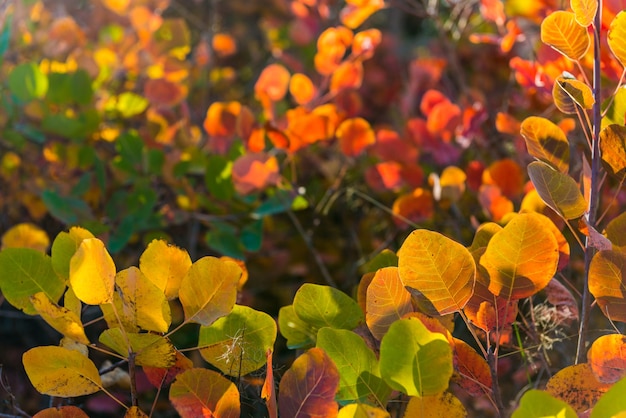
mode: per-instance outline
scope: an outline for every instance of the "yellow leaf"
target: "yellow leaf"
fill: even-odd
[[[68,288],[64,296],[63,304],[65,308],[74,313],[77,317],[81,317],[82,308],[82,304],[76,296],[74,292],[71,288]]]
[[[128,318],[133,318],[136,325],[143,330],[166,333],[171,323],[171,314],[169,305],[162,290],[160,289],[152,282],[136,267],[131,267],[118,273],[115,280],[118,287],[121,292],[121,298],[124,314]]]
[[[53,328],[65,336],[83,344],[90,344],[84,332],[84,328],[78,315],[64,307],[61,307],[52,302],[42,291],[30,297],[30,300],[38,314]]]
[[[414,311],[411,302],[411,295],[405,288],[399,276],[397,267],[387,267],[378,270],[375,274],[373,279],[367,288],[366,307],[366,323],[372,334],[376,339],[381,340],[388,329],[394,321],[400,319],[407,313]]]
[[[580,60],[586,53],[589,47],[590,39],[586,28],[580,25],[576,20],[574,13],[563,11],[555,11],[545,18],[541,25],[541,38],[542,42],[550,46],[573,61]]]
[[[560,172],[567,174],[569,167],[569,162],[570,156],[568,139],[563,131],[560,127],[549,120],[541,117],[532,116],[525,119],[520,126],[520,133],[524,137],[528,151],[532,156],[540,160],[547,162]]]
[[[626,11],[620,11],[612,21],[608,33],[607,38],[610,49],[623,66],[626,66]]]
[[[560,86],[573,101],[584,109],[591,109],[596,100],[590,87],[586,84],[578,80],[560,77],[554,82]]]
[[[598,304],[604,314],[613,321],[617,321],[626,322],[626,255],[623,251],[607,250],[596,253],[592,259],[589,269],[589,291],[595,297]]]
[[[578,413],[585,411],[594,406],[597,401],[612,385],[599,382],[594,375],[589,364],[585,363],[566,367],[562,369],[550,378],[546,385],[546,392],[559,399],[567,403]]]
[[[576,114],[577,112],[576,104],[572,98],[561,86],[560,81],[567,79],[568,78],[563,75],[557,77],[553,85],[552,94],[553,99],[554,103],[558,109],[562,112],[566,114]]]
[[[1,246],[0,248],[31,248],[45,253],[50,243],[49,237],[44,230],[30,223],[22,223],[8,229],[2,237]]]
[[[179,293],[179,298],[184,310],[186,322],[195,322],[208,327],[217,319],[228,314],[232,310],[236,300],[237,285],[242,272],[241,268],[234,262],[213,257],[203,257],[192,265],[182,282]]]
[[[598,7],[598,0],[571,0],[570,3],[572,9],[575,14],[575,19],[581,26],[586,27],[590,25],[593,21],[597,11]]]
[[[346,406],[340,409],[337,418],[389,418],[390,416],[386,410],[363,403],[353,403]]]
[[[72,257],[70,261],[70,285],[76,295],[82,302],[92,305],[98,305],[112,302],[116,270],[115,265],[112,259],[101,240],[94,238],[83,240],[75,254]]]
[[[400,278],[405,287],[416,290],[429,300],[440,316],[461,310],[472,296],[476,277],[476,266],[473,258],[467,249],[460,244],[436,232],[421,229],[413,231],[407,238],[398,252],[398,266]]]
[[[537,213],[525,213],[516,215],[504,228],[493,236],[480,260],[480,264],[485,268],[489,275],[489,291],[495,295],[510,300],[528,297],[538,292],[546,286],[556,272],[559,257],[558,244],[554,235],[544,224]]]
[[[602,161],[609,166],[613,174],[617,174],[623,171],[626,167],[626,127],[616,124],[612,124],[602,129],[600,136],[600,144]]]
[[[124,418],[148,418],[148,415],[146,414],[142,411],[136,406],[131,406],[133,407],[129,408],[124,416]]]
[[[51,249],[52,265],[56,273],[66,281],[69,279],[70,259],[76,253],[83,239],[94,238],[93,234],[87,230],[79,227],[71,227],[68,232],[60,232],[55,238]]]
[[[102,385],[98,370],[90,359],[78,352],[61,347],[51,346],[39,346],[31,349],[24,354],[22,359],[25,370],[32,384],[40,393],[52,396],[65,397],[76,397],[95,393],[101,389]]]
[[[170,300],[178,297],[178,293],[182,279],[187,273],[192,263],[188,253],[184,250],[168,244],[162,240],[153,240],[146,248],[140,258],[139,267],[143,274],[160,289],[165,292],[166,297]]]
[[[130,351],[136,355],[135,360],[137,365],[152,367],[170,367],[175,363],[176,357],[176,350],[170,341],[164,337],[159,335],[146,333],[126,333],[119,328],[112,328],[104,331],[99,337],[99,341],[111,348],[124,357],[128,357]]]
[[[449,392],[440,393],[442,394],[420,397],[411,397],[405,412],[404,418],[411,418],[415,417],[428,418],[462,418],[467,417],[467,412],[459,399]]]

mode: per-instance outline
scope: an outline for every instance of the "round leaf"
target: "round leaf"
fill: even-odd
[[[589,269],[589,291],[596,299],[599,306],[604,314],[613,321],[617,321],[626,322],[626,254],[620,251],[610,250],[604,250],[595,254],[591,262]]]
[[[69,280],[70,264],[71,257],[76,253],[83,239],[94,238],[93,234],[87,230],[80,227],[71,227],[68,232],[60,232],[56,237],[53,242],[51,250],[52,265],[56,273],[64,279]]]
[[[99,373],[92,361],[81,353],[61,347],[53,346],[41,346],[30,349],[24,354],[22,360],[26,372],[33,386],[41,393],[52,396],[65,397],[76,397],[95,393],[101,389],[102,385]]]
[[[216,372],[205,369],[194,368],[186,371],[177,376],[176,380],[171,386],[169,393],[169,399],[176,410],[182,418],[193,418],[207,416],[218,418],[240,418],[240,405],[239,392],[234,384]]]
[[[563,11],[555,11],[545,18],[541,25],[541,38],[542,42],[552,47],[570,59],[574,61],[580,60],[586,53],[590,44],[590,39],[586,28],[577,23],[574,13]]]
[[[585,363],[575,365],[566,367],[562,369],[550,378],[546,385],[546,392],[555,397],[567,403],[578,413],[585,411],[592,407],[601,396],[610,388],[610,384],[603,384],[596,379],[589,365]]]
[[[419,418],[464,418],[468,416],[466,409],[458,398],[448,391],[434,395],[421,397],[412,397],[409,401],[403,418],[421,417]]]
[[[597,11],[598,7],[598,0],[571,0],[570,4],[572,9],[575,14],[576,21],[582,26],[587,27],[592,23]]]
[[[264,313],[245,306],[235,305],[232,311],[226,316],[219,319],[209,326],[200,328],[198,343],[202,357],[211,364],[227,375],[236,377],[245,375],[257,370],[266,364],[266,351],[272,349],[276,338],[276,323],[273,318]]]
[[[354,300],[344,293],[334,288],[328,286],[305,283],[295,294],[293,305],[295,313],[301,320],[315,327],[320,328],[327,326],[332,328],[352,330],[362,323],[364,319],[362,310]]]
[[[72,257],[70,261],[70,284],[77,298],[86,304],[95,305],[110,303],[113,301],[113,295],[116,270],[114,262],[105,247],[102,241],[96,238],[89,238],[83,240],[75,254]]]
[[[8,229],[2,236],[1,244],[0,248],[31,248],[45,253],[50,245],[50,241],[46,232],[37,226],[29,223],[21,223]]]
[[[626,11],[621,10],[615,17],[611,23],[608,33],[607,38],[610,49],[623,66],[626,66]]]
[[[560,127],[549,120],[541,117],[532,116],[525,119],[522,123],[520,129],[520,133],[524,137],[528,151],[533,157],[551,164],[554,168],[563,173],[567,174],[569,167],[570,152],[569,151],[569,144],[566,135]]]
[[[160,289],[165,292],[166,297],[171,300],[177,297],[181,282],[187,273],[192,264],[191,259],[186,251],[177,247],[168,244],[162,240],[153,240],[146,248],[142,254],[139,261],[139,267],[143,274]]]
[[[599,381],[605,383],[615,383],[626,376],[626,336],[618,334],[602,335],[594,341],[587,354],[587,360],[594,374]]]
[[[400,278],[404,286],[416,290],[429,300],[440,315],[444,315],[461,310],[473,294],[476,272],[475,262],[468,250],[460,244],[436,232],[425,230],[415,230],[407,238],[398,252],[398,266]]]
[[[128,357],[130,351],[136,355],[135,360],[137,365],[153,367],[170,367],[176,362],[176,351],[174,347],[168,339],[160,335],[148,333],[126,333],[120,328],[113,328],[104,331],[99,337],[99,341],[111,348],[124,357]]]
[[[489,275],[489,290],[495,295],[508,300],[528,297],[542,290],[549,282],[556,272],[559,257],[558,244],[554,235],[550,230],[546,230],[542,221],[538,217],[542,215],[534,213],[524,213],[516,216],[499,232],[492,237],[479,263],[485,268]]]
[[[297,349],[309,347],[315,344],[318,327],[315,327],[301,320],[296,314],[292,304],[279,309],[278,321],[280,332],[283,337],[287,339],[287,347],[291,349]]]
[[[614,175],[623,171],[626,167],[626,127],[621,125],[612,124],[602,129],[600,136],[600,146],[602,159],[610,168]]]
[[[409,318],[394,322],[381,342],[380,351],[380,370],[383,378],[389,386],[410,396],[423,396],[436,395],[447,389],[453,371],[452,362],[452,351],[449,343],[443,334],[430,332],[418,318]]]
[[[558,83],[559,87],[578,105],[584,109],[591,109],[596,100],[590,87],[586,84],[578,80],[559,77],[554,83]]]
[[[528,174],[535,188],[542,199],[549,207],[566,219],[573,219],[578,218],[584,214],[587,209],[587,203],[581,193],[575,180],[569,176],[560,172],[556,171],[546,164],[542,162],[534,162],[528,165]]]
[[[401,318],[407,313],[414,311],[411,301],[411,295],[405,288],[399,276],[397,267],[388,267],[380,269],[376,272],[373,279],[367,288],[366,305],[366,322],[374,337],[380,341],[392,323]]]
[[[578,416],[573,408],[563,401],[552,396],[546,392],[534,389],[531,389],[524,394],[520,400],[519,406],[512,415],[512,418],[577,418]]]

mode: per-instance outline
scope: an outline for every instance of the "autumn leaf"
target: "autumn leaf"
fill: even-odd
[[[130,352],[136,355],[135,360],[137,365],[153,367],[171,367],[176,361],[176,352],[171,342],[166,338],[160,335],[147,333],[136,333],[126,332],[118,328],[112,328],[106,330],[100,334],[99,341],[112,349],[122,356],[128,357]]]
[[[550,378],[546,385],[546,392],[570,405],[578,414],[591,408],[604,393],[609,389],[611,385],[602,383],[597,380],[592,371],[590,366],[586,363],[574,365],[563,368]]]
[[[483,173],[483,184],[489,184],[496,185],[505,197],[512,198],[520,194],[522,191],[524,181],[522,171],[519,165],[511,159],[506,158],[493,162]]]
[[[568,139],[563,131],[560,127],[549,120],[541,117],[532,116],[525,119],[521,124],[520,131],[525,140],[528,151],[533,157],[546,162],[562,173],[567,174],[569,170],[569,164],[570,156]]]
[[[583,109],[591,109],[596,100],[590,87],[586,84],[578,80],[563,77],[559,77],[555,82],[574,102]]]
[[[364,315],[359,306],[354,300],[344,293],[334,288],[328,286],[306,283],[299,288],[294,297],[293,306],[294,312],[300,320],[315,327],[320,328],[327,326],[332,328],[352,330],[364,321]]]
[[[84,239],[95,238],[92,233],[85,229],[80,227],[71,227],[67,233],[63,231],[58,234],[53,241],[51,250],[52,266],[57,274],[66,280],[69,280],[70,268],[70,261],[72,257],[76,252]]]
[[[90,418],[87,414],[79,408],[75,406],[69,405],[64,405],[66,406],[61,406],[44,409],[33,415],[33,418]]]
[[[278,418],[277,403],[276,396],[275,383],[273,375],[273,350],[269,348],[266,352],[267,363],[266,372],[266,376],[261,391],[261,398],[265,400],[265,401],[269,416],[269,418]]]
[[[626,45],[625,41],[626,37],[626,11],[620,11],[611,22],[607,37],[607,39],[610,49],[623,66],[626,66]]]
[[[385,7],[384,0],[349,0],[345,6],[340,10],[340,18],[342,23],[349,28],[354,29],[358,27],[373,14],[377,11]]]
[[[316,417],[325,417],[332,418],[338,415],[338,405],[334,398],[338,389],[340,380],[339,372],[330,357],[320,348],[312,348],[297,358],[289,369],[284,374],[279,384],[278,407],[282,415],[295,418]]]
[[[404,418],[411,418],[415,417],[426,418],[464,418],[468,416],[467,411],[459,399],[451,393],[446,391],[439,394],[421,397],[411,397],[405,411]]]
[[[139,268],[146,277],[160,289],[164,292],[166,297],[170,300],[178,297],[178,293],[182,280],[187,273],[192,264],[189,254],[184,250],[169,244],[162,240],[152,240],[148,245],[142,254],[139,261]]]
[[[592,24],[594,18],[595,18],[598,7],[598,2],[595,0],[571,0],[570,4],[572,9],[575,14],[576,21],[582,26],[586,27]]]
[[[564,418],[577,418],[578,414],[569,404],[545,391],[530,389],[521,397],[519,406],[513,413],[512,418],[540,418],[555,417]]]
[[[376,29],[369,29],[367,30],[361,31],[355,34],[352,43],[352,54],[361,59],[368,59],[373,57],[376,47],[381,43],[382,37],[380,30]]]
[[[234,162],[232,170],[232,177],[235,188],[238,193],[244,195],[263,190],[268,187],[276,185],[280,178],[278,163],[277,159],[264,153],[249,153],[240,157]]]
[[[548,165],[542,162],[536,161],[528,165],[528,174],[535,188],[545,203],[552,209],[563,216],[566,220],[578,218],[583,215],[587,209],[587,204],[580,191],[574,179],[567,175],[553,169]]]
[[[291,77],[289,71],[283,66],[279,64],[271,64],[264,68],[256,82],[254,88],[255,94],[260,101],[266,99],[275,102],[283,99],[288,90],[290,78]]]
[[[0,249],[11,248],[31,248],[45,253],[50,245],[50,240],[46,232],[37,226],[29,223],[22,223],[9,228],[2,236]]]
[[[345,61],[338,66],[332,74],[329,89],[333,94],[337,94],[342,91],[348,89],[357,89],[361,86],[363,79],[363,65],[361,61]]]
[[[176,410],[182,418],[194,418],[206,416],[218,418],[240,418],[240,405],[239,392],[234,384],[216,372],[207,369],[193,368],[178,375],[171,387],[169,393],[169,399]]]
[[[407,313],[412,312],[411,295],[405,288],[399,276],[397,267],[387,267],[378,270],[367,288],[366,307],[366,322],[373,336],[380,341],[392,323],[401,318]]]
[[[454,362],[455,368],[459,377],[454,376],[453,379],[457,384],[473,396],[490,395],[492,391],[492,380],[491,371],[484,357],[468,344],[460,339],[454,338]]]
[[[542,42],[552,47],[570,59],[574,61],[580,60],[586,53],[589,47],[590,41],[586,28],[577,23],[575,14],[571,12],[561,11],[556,11],[547,16],[541,24],[541,38]]]
[[[148,380],[153,386],[159,388],[169,386],[176,377],[177,376],[185,371],[193,368],[193,362],[179,351],[175,351],[175,363],[169,367],[161,367],[143,366],[142,368],[145,373]]]
[[[52,302],[43,292],[39,292],[30,297],[30,300],[38,314],[53,328],[65,336],[74,340],[80,343],[88,345],[90,343],[85,334],[84,329],[79,316],[65,307],[61,307]]]
[[[452,240],[436,232],[425,230],[415,230],[406,239],[398,252],[398,266],[400,278],[405,286],[418,291],[433,304],[439,314],[443,315],[459,311],[463,308],[472,295],[476,276],[476,267],[473,258],[466,248]]]
[[[116,271],[115,265],[111,257],[105,247],[102,241],[96,238],[89,238],[83,240],[80,244],[75,254],[71,257],[69,278],[71,286],[75,294],[82,302],[92,305],[98,305],[112,302]]]
[[[26,373],[34,387],[42,394],[61,397],[76,397],[94,393],[102,389],[102,383],[97,369],[91,360],[79,352],[61,347],[51,346],[40,346],[31,349],[24,353],[22,360]]]
[[[589,291],[595,298],[603,313],[609,318],[614,321],[626,322],[626,255],[623,251],[609,250],[604,250],[596,253],[592,259],[588,273],[589,279]]]
[[[618,334],[611,334],[601,336],[594,341],[587,353],[587,361],[596,378],[603,383],[615,383],[626,376],[626,336]]]
[[[287,339],[287,347],[291,349],[300,349],[312,346],[315,344],[317,332],[319,328],[300,319],[296,314],[293,305],[289,305],[280,308],[278,318],[279,329],[282,336]]]
[[[300,105],[304,105],[310,102],[317,94],[317,89],[309,77],[304,74],[300,73],[294,73],[291,77],[289,84],[289,91],[291,95],[294,99],[296,103]]]
[[[616,124],[612,124],[602,129],[600,133],[600,145],[602,161],[608,166],[613,174],[621,173],[626,167],[626,127]]]

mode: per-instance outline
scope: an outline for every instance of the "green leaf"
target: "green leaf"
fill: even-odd
[[[89,105],[92,101],[94,92],[93,91],[91,79],[88,73],[84,70],[80,69],[71,75],[70,84],[70,90],[72,99],[79,105]]]
[[[142,165],[144,144],[142,139],[136,133],[124,132],[117,140],[115,143],[116,150],[125,162],[136,169]]]
[[[603,395],[602,395],[593,408],[590,418],[617,418],[626,416],[624,412],[626,409],[626,398],[624,395],[626,392],[626,377],[617,382]]]
[[[388,249],[384,249],[360,268],[361,273],[364,274],[370,272],[376,272],[378,269],[388,267],[397,267],[398,263],[398,256],[392,251]]]
[[[0,288],[7,301],[17,308],[30,315],[38,314],[29,298],[39,292],[45,293],[52,302],[58,302],[65,289],[65,281],[56,274],[52,266],[51,258],[40,251],[28,248],[6,248],[0,252]]]
[[[34,99],[44,97],[48,89],[48,78],[33,61],[28,63],[20,64],[12,70],[8,77],[8,85],[13,95],[23,102],[28,102]]]
[[[522,396],[519,406],[512,415],[512,418],[577,418],[578,416],[575,410],[566,403],[559,399],[555,398],[545,391],[531,389]],[[609,415],[601,415],[604,417],[609,417]]]
[[[315,344],[318,328],[311,325],[301,320],[296,314],[292,304],[279,309],[278,321],[280,332],[287,341],[287,347],[290,349],[300,349],[309,347]]]
[[[295,313],[301,320],[318,328],[327,327],[352,330],[357,326],[364,321],[364,315],[357,302],[344,293],[334,288],[327,286],[307,283],[302,285],[295,295],[293,305]]]
[[[260,205],[255,209],[254,213],[256,216],[260,216],[273,215],[283,213],[290,209],[294,199],[289,192],[281,190],[277,190],[275,194],[267,199]]]
[[[263,367],[267,361],[266,352],[273,349],[277,331],[276,323],[272,317],[264,313],[245,306],[235,305],[230,314],[219,319],[209,326],[201,326],[199,333],[198,347],[203,358],[225,374],[233,377],[244,376]]]
[[[51,260],[53,269],[59,276],[65,280],[69,280],[70,262],[71,257],[75,254],[83,240],[89,238],[94,238],[93,234],[88,230],[78,227],[73,227],[67,232],[60,232],[56,237],[53,242],[51,250]]]
[[[231,199],[234,194],[234,187],[232,181],[232,170],[233,162],[223,156],[217,155],[213,155],[208,157],[205,173],[205,184],[210,194],[214,195],[216,199],[227,200]]]
[[[354,401],[372,403],[378,406],[385,406],[392,389],[383,381],[380,372],[378,359],[372,350],[368,347],[363,339],[352,331],[334,329],[325,327],[319,330],[317,337],[317,347],[324,350],[336,365],[340,375],[339,391],[336,396],[337,401]]]
[[[239,235],[237,229],[233,226],[224,222],[215,222],[211,224],[211,229],[206,233],[205,240],[208,246],[223,255],[242,260],[246,258],[243,245],[239,239]]]
[[[576,219],[583,215],[587,209],[587,204],[579,189],[577,182],[568,175],[555,170],[545,163],[536,161],[529,164],[528,169],[529,176],[535,188],[542,199],[549,207],[566,219]]]
[[[149,105],[149,101],[145,98],[134,93],[130,92],[124,92],[118,96],[117,101],[115,105],[115,109],[119,112],[121,116],[125,118],[129,118],[137,115],[142,113]]]
[[[380,354],[380,370],[383,378],[389,386],[410,396],[426,396],[438,394],[446,390],[453,372],[452,351],[449,343],[443,334],[430,332],[417,317],[395,321],[381,341]]]
[[[63,196],[52,190],[47,190],[42,193],[41,198],[52,216],[67,225],[76,224],[83,220],[89,219],[93,218],[90,207],[81,199],[69,196]]]
[[[241,241],[246,250],[251,252],[255,252],[260,250],[262,244],[263,236],[263,218],[253,221],[244,226],[241,231]]]
[[[610,124],[625,125],[626,103],[626,85],[619,88],[614,96],[604,101],[602,106],[603,112],[607,112],[602,119],[601,128],[603,129]]]

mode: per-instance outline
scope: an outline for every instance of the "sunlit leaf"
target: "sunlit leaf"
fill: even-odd
[[[549,120],[541,117],[532,116],[525,119],[521,125],[520,131],[525,140],[529,153],[536,158],[551,164],[554,168],[563,173],[567,174],[569,169],[569,164],[570,154],[568,141],[563,130]]]
[[[298,318],[306,323],[318,328],[327,327],[352,330],[357,326],[364,321],[364,315],[357,303],[346,294],[334,288],[328,286],[306,283],[299,288],[294,297],[293,308]]]
[[[600,144],[602,161],[608,165],[613,173],[613,174],[617,174],[626,168],[626,127],[622,125],[612,124],[602,129],[600,133]]]
[[[135,406],[131,406],[126,412],[124,416],[124,418],[148,418],[148,415],[139,409],[139,407]]]
[[[352,44],[352,54],[361,58],[362,59],[370,59],[374,54],[376,47],[381,43],[382,37],[380,30],[376,29],[369,29],[355,33]]]
[[[626,246],[626,212],[624,212],[619,215],[611,220],[606,227],[606,232],[607,238],[611,241],[614,246],[622,247]]]
[[[426,418],[464,418],[468,416],[466,409],[458,398],[449,392],[441,392],[443,393],[421,397],[411,397],[405,411],[404,418],[411,418],[415,417]]]
[[[389,414],[386,410],[366,404],[354,403],[345,406],[340,409],[337,418],[390,418]]]
[[[9,248],[31,248],[45,253],[50,245],[50,239],[45,231],[35,225],[28,223],[21,223],[8,229],[2,236],[1,245],[0,249]]]
[[[444,315],[461,310],[472,296],[476,273],[476,268],[474,260],[468,250],[460,244],[436,232],[425,230],[415,230],[407,238],[398,252],[398,266],[400,278],[404,286],[417,290],[432,303],[440,315]]]
[[[314,345],[315,343],[318,328],[300,319],[296,314],[293,305],[288,305],[279,309],[278,322],[281,335],[287,339],[287,347],[291,349],[299,349],[308,347]]]
[[[337,69],[332,73],[330,84],[330,91],[335,94],[336,94],[343,90],[350,89],[357,89],[362,85],[364,72],[362,62],[357,60],[358,61],[346,61],[339,65]]]
[[[555,274],[559,257],[558,244],[551,231],[544,229],[542,220],[538,219],[541,215],[534,213],[517,214],[504,228],[493,236],[480,260],[480,264],[486,269],[489,275],[489,290],[495,295],[508,300],[528,297],[542,290],[549,282]]]
[[[169,367],[157,367],[143,366],[142,368],[146,375],[146,377],[151,384],[157,388],[169,386],[171,383],[177,376],[185,371],[193,368],[193,362],[179,351],[175,351],[175,363]]]
[[[182,418],[212,417],[219,418],[240,418],[240,405],[239,392],[234,384],[216,372],[207,369],[193,368],[177,376],[176,380],[171,386],[169,393],[169,399],[176,410]]]
[[[381,378],[378,359],[372,350],[368,348],[364,340],[354,332],[346,330],[339,330],[326,327],[319,330],[317,340],[317,347],[322,348],[331,359],[337,367],[340,378],[339,389],[335,399],[339,401],[351,401],[366,402],[381,406],[385,406],[391,390]]]
[[[184,250],[169,244],[162,240],[153,240],[146,248],[142,254],[139,261],[139,267],[142,273],[160,289],[164,292],[166,297],[170,300],[176,298],[183,278],[187,273],[192,263],[189,254]]]
[[[378,270],[375,274],[374,278],[367,288],[366,307],[366,322],[373,336],[380,341],[392,323],[402,317],[407,313],[413,311],[411,300],[411,295],[405,288],[399,276],[397,267],[386,267]]]
[[[626,66],[626,12],[620,11],[612,21],[608,33],[607,38],[610,49],[623,66]]]
[[[79,316],[65,307],[61,307],[52,302],[42,291],[31,296],[30,300],[38,314],[52,327],[66,337],[70,338],[78,342],[86,345],[90,343],[85,334],[84,329]]]
[[[586,27],[591,25],[596,14],[598,8],[598,4],[597,0],[571,0],[570,3],[572,9],[575,14],[576,21],[582,26]]]
[[[70,268],[70,261],[73,255],[75,254],[83,240],[89,238],[94,238],[93,234],[87,230],[80,227],[71,227],[68,232],[61,231],[54,240],[51,248],[52,266],[57,274],[66,280],[69,280]]]
[[[289,87],[289,92],[296,102],[296,103],[300,105],[304,105],[311,101],[315,97],[317,93],[317,89],[309,77],[304,74],[300,73],[296,73],[291,76]]]
[[[134,353],[136,364],[141,366],[160,367],[170,367],[176,362],[176,350],[170,341],[161,335],[146,333],[127,333],[120,328],[113,328],[103,331],[99,338],[99,341],[111,348],[124,357],[128,357],[130,352]]]
[[[51,301],[55,302],[59,300],[65,289],[64,280],[57,276],[53,269],[50,257],[40,251],[29,248],[7,248],[0,251],[0,288],[3,295],[10,304],[30,315],[38,314],[30,300],[30,296],[42,291]]]
[[[483,183],[488,185],[492,184],[498,186],[503,195],[509,198],[513,198],[521,193],[523,189],[524,180],[522,170],[518,164],[513,160],[509,158],[505,158],[496,161],[487,167],[483,173]]]
[[[375,135],[369,123],[364,118],[356,118],[348,119],[342,122],[337,129],[336,136],[339,142],[342,151],[345,155],[354,157],[360,154],[367,147],[375,143]]]
[[[37,98],[43,98],[48,90],[48,78],[34,62],[26,62],[15,67],[9,74],[7,80],[8,86],[12,94],[22,102],[27,102]]]
[[[486,214],[488,214],[494,222],[499,222],[506,216],[513,212],[514,208],[513,202],[510,199],[503,195],[499,187],[494,185],[484,184],[480,186],[478,193],[478,199],[482,206]]]
[[[626,393],[626,378],[623,378],[612,386],[604,395],[602,395],[593,408],[590,418],[624,418],[626,409],[626,397],[624,397],[624,393]]]
[[[237,118],[241,111],[241,103],[234,101],[229,102],[215,102],[210,105],[208,109],[203,123],[203,127],[210,136],[221,138],[231,138],[236,132],[236,124]]]
[[[121,116],[125,118],[130,118],[134,116],[138,115],[145,111],[149,104],[149,101],[145,98],[132,92],[124,92],[118,96],[114,106],[115,110],[120,113]]]
[[[171,81],[164,78],[158,78],[156,79],[150,79],[145,82],[143,92],[145,97],[153,106],[160,107],[172,107],[176,106],[187,97],[188,91],[187,86],[181,83]]]
[[[601,336],[595,340],[587,353],[587,361],[597,379],[603,383],[615,383],[626,376],[626,336],[618,334],[611,334]]]
[[[546,385],[546,392],[555,397],[567,403],[578,413],[585,411],[591,408],[597,401],[611,386],[610,384],[603,384],[596,379],[589,365],[584,363],[565,367],[552,376]]]
[[[169,328],[171,321],[171,314],[169,305],[162,290],[145,276],[137,267],[133,266],[121,271],[116,276],[115,281],[121,295],[123,309],[126,316],[133,318],[137,326],[144,330],[165,333]]]
[[[478,227],[476,231],[471,245],[468,249],[471,253],[481,248],[486,248],[489,242],[494,235],[503,228],[498,224],[493,222],[485,222]]]
[[[579,106],[584,109],[591,109],[595,103],[595,99],[592,90],[588,85],[578,80],[560,77],[554,83],[558,83],[559,87],[564,90],[569,97]]]
[[[410,192],[399,195],[394,202],[392,208],[392,213],[403,218],[394,218],[394,222],[400,226],[406,227],[407,225],[404,219],[407,219],[412,222],[419,223],[432,218],[434,214],[434,198],[430,190],[419,187]]]
[[[541,26],[541,38],[542,42],[552,47],[570,59],[574,61],[580,60],[588,50],[590,42],[589,36],[586,28],[577,23],[575,14],[571,12],[561,11],[559,10],[552,13],[543,20]]]
[[[98,370],[90,359],[77,351],[55,346],[40,346],[31,349],[24,353],[22,360],[26,373],[34,387],[42,394],[61,397],[76,397],[95,393],[101,389],[102,385]]]
[[[616,93],[610,98],[605,100],[602,105],[604,117],[602,118],[601,129],[611,124],[624,125],[626,112],[626,86],[617,89]]]
[[[278,101],[283,99],[289,87],[290,75],[289,71],[283,66],[279,64],[269,64],[261,73],[257,80],[254,88],[255,94],[260,100],[266,98],[272,101]]]
[[[565,402],[552,396],[547,392],[534,389],[530,389],[521,397],[519,406],[513,413],[512,418],[577,418],[578,416],[575,410]]]
[[[90,238],[82,240],[75,254],[71,257],[70,264],[70,272],[69,276],[70,284],[75,294],[82,302],[92,305],[98,305],[112,302],[116,270],[114,262],[105,247],[102,241],[96,238]]]
[[[383,0],[358,0],[356,1],[347,1],[345,6],[340,10],[340,18],[342,23],[349,28],[354,29],[358,27],[373,14],[384,7],[385,5]]]
[[[198,344],[200,353],[205,360],[227,375],[236,377],[246,375],[264,366],[266,362],[266,351],[272,349],[276,338],[276,322],[267,314],[242,305],[235,305],[233,309],[227,316],[220,318],[208,327],[202,326],[199,331]]]
[[[604,314],[613,321],[617,321],[626,322],[626,253],[614,250],[604,250],[596,253],[591,262],[588,273],[589,277],[589,291],[595,297],[598,304]]]
[[[575,101],[572,98],[562,87],[560,82],[567,79],[572,79],[568,76],[560,75],[556,79],[553,85],[552,91],[552,95],[554,103],[559,110],[564,113],[573,115],[577,113],[577,109]]]
[[[237,51],[237,44],[235,38],[229,34],[225,33],[216,33],[212,35],[211,41],[211,45],[213,50],[218,56],[222,57],[226,57],[235,54]]]
[[[242,272],[240,267],[232,261],[218,259],[214,257],[204,257],[194,262],[181,283],[179,298],[183,307],[186,321],[195,322],[207,326],[211,324],[217,319],[228,314],[232,309],[235,303],[237,290],[237,285]]]
[[[492,390],[492,380],[491,371],[484,357],[468,344],[462,340],[454,338],[454,353],[455,367],[458,373],[459,378],[453,378],[456,383],[473,396],[480,396],[484,394],[490,395]]]
[[[437,395],[448,388],[449,380],[452,375],[452,351],[449,343],[445,336],[439,333],[430,332],[418,318],[409,318],[394,322],[381,342],[380,353],[380,370],[383,378],[389,386],[410,396],[424,396]]]
[[[298,418],[313,417],[326,417],[333,418],[337,416],[338,410],[338,405],[334,398],[339,387],[340,377],[336,366],[327,354],[321,348],[312,348],[297,358],[289,369],[284,373],[279,386],[278,406],[282,416]]]
[[[536,161],[529,164],[528,169],[529,176],[535,188],[545,203],[556,212],[560,214],[566,219],[574,219],[583,215],[587,209],[587,204],[580,191],[576,181],[569,176],[553,169],[545,163]]]
[[[75,406],[69,405],[61,406],[44,409],[33,415],[33,418],[90,418],[87,414],[79,408]]]

